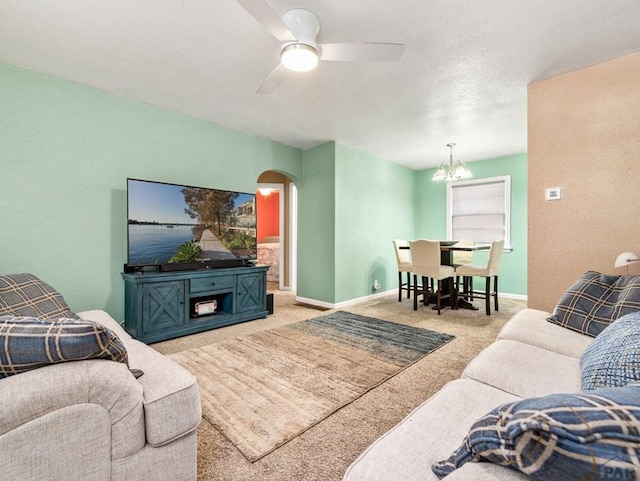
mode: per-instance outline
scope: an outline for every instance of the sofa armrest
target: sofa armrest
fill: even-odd
[[[147,443],[155,447],[161,446],[196,430],[201,420],[202,411],[199,390],[195,377],[189,372],[172,360],[140,342],[132,339],[127,345],[131,367],[141,367],[145,374],[138,379],[139,384],[143,387],[143,398],[145,417]]]
[[[0,406],[0,435],[8,432],[47,414],[75,405],[84,404],[93,404],[102,407],[108,415],[111,423],[112,448],[112,459],[119,459],[130,455],[145,447],[145,432],[142,388],[124,364],[103,360],[88,360],[55,364],[8,377],[0,380],[0,391],[2,399]]]
[[[148,444],[155,447],[162,446],[195,430],[201,419],[201,404],[198,386],[194,376],[169,358],[143,343],[133,338],[105,311],[94,310],[77,313],[81,318],[101,323],[117,334],[127,349],[129,360],[129,366],[133,369],[140,369],[145,373],[137,380],[143,391],[143,399],[146,440]]]

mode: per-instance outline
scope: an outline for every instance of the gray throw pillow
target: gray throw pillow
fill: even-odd
[[[43,319],[70,318],[79,318],[69,308],[62,295],[49,285],[32,274],[24,273],[22,274],[0,275],[0,315],[10,314],[16,316],[24,316],[37,317]]]
[[[560,299],[553,313],[547,320],[566,328],[594,337],[598,335],[612,322],[626,314],[640,310],[640,276],[622,276],[608,275],[592,271],[588,271],[570,287]]]

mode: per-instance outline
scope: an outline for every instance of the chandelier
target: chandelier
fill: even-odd
[[[450,143],[446,145],[450,148],[450,158],[448,164],[445,162],[441,163],[434,175],[432,179],[434,181],[440,181],[444,180],[448,182],[471,178],[473,176],[471,172],[464,163],[458,160],[453,161],[453,155],[452,150],[456,143]]]

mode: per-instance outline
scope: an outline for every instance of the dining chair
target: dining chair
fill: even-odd
[[[492,242],[489,252],[486,266],[462,265],[456,268],[456,276],[481,277],[485,277],[485,291],[473,290],[473,283],[468,293],[471,301],[476,297],[485,300],[486,315],[490,315],[490,298],[494,297],[494,310],[499,311],[498,298],[498,274],[504,246],[504,240]],[[495,280],[491,291],[491,279]]]
[[[407,299],[410,299],[413,288],[411,282],[411,275],[413,271],[411,253],[409,247],[409,242],[405,240],[395,239],[393,243],[396,256],[398,271],[398,302],[402,302],[402,292],[406,290],[407,294]],[[403,273],[406,273],[406,283],[403,283]],[[406,247],[403,249],[400,247]]]
[[[417,299],[419,294],[423,294],[423,305],[429,305],[429,295],[435,295],[436,299],[436,308],[440,316],[441,308],[441,299],[450,298],[452,308],[455,308],[456,302],[455,292],[453,281],[455,274],[455,269],[451,266],[441,265],[441,261],[440,242],[426,239],[421,239],[409,242],[412,260],[414,277],[414,285],[416,285],[418,276],[422,276],[422,287],[420,290],[416,289],[414,293],[414,310],[417,310]],[[429,287],[430,284],[429,279],[437,280],[437,288],[434,293]],[[448,283],[448,294],[443,294],[443,282],[446,279]]]
[[[474,251],[452,251],[452,264],[454,268],[464,265],[469,265],[473,263],[473,259]],[[471,283],[471,277],[467,276],[463,276],[462,283],[463,286],[460,290],[460,276],[456,275],[455,283],[458,293],[469,291]],[[475,241],[467,239],[461,239],[453,246],[460,247],[471,247],[475,246]]]

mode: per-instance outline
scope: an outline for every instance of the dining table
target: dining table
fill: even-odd
[[[489,250],[491,246],[488,244],[478,244],[471,246],[460,246],[456,245],[458,241],[440,241],[441,261],[443,265],[453,265],[452,257],[453,258],[452,253],[456,251],[463,251],[467,252],[474,251]]]
[[[448,265],[453,266],[453,252],[460,251],[469,252],[486,250],[490,250],[490,245],[477,244],[472,246],[456,246],[457,241],[440,241],[441,259],[441,263],[444,265]],[[456,293],[457,302],[455,307],[459,309],[479,310],[480,309]],[[448,284],[443,284],[443,294],[448,294]],[[446,300],[445,305],[451,298],[451,297]],[[457,288],[454,283],[454,289]]]
[[[486,250],[490,249],[490,244],[460,245],[462,246],[455,245],[459,242],[456,240],[440,240],[441,262],[442,265],[446,265],[453,266],[453,252],[459,251],[470,252]],[[463,298],[457,295],[448,297],[442,300],[441,307],[450,305],[450,299],[457,298],[456,308],[461,309],[478,310],[479,308]],[[449,290],[448,283],[443,283],[443,296],[449,294]],[[400,247],[400,249],[411,249],[407,246],[405,247]],[[454,284],[454,290],[456,287],[454,282]],[[435,305],[432,309],[436,309]]]

